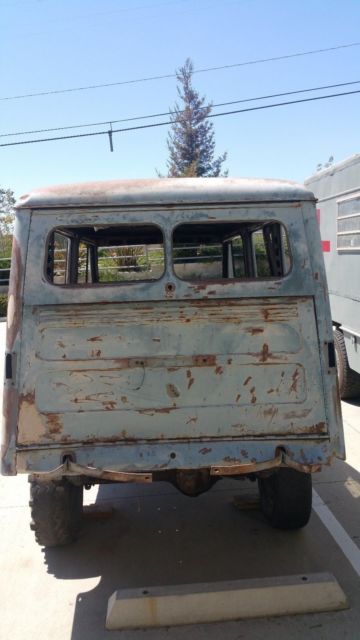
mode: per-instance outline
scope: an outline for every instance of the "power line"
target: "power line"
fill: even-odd
[[[0,101],[5,101],[51,95],[91,90],[116,86],[133,84],[178,77],[175,72],[170,74],[166,74],[148,77],[114,82],[76,87],[23,94],[12,96],[0,97]],[[202,73],[264,63],[283,60],[333,51],[343,49],[360,46],[360,42],[346,44],[325,48],[273,57],[252,60],[231,64],[194,70],[193,73]]]
[[[206,115],[206,119],[211,118],[266,109],[303,103],[343,96],[356,94],[360,93],[360,89],[352,91],[313,97],[296,100],[270,104],[271,105],[264,105],[214,114]],[[17,142],[5,143],[0,144],[0,147],[16,146],[20,145],[54,141],[81,138],[102,135],[108,135],[110,131],[100,131],[98,132],[93,132],[48,138],[25,140]],[[158,127],[170,125],[177,121],[170,121],[155,123],[111,130],[111,134]]]
[[[175,112],[168,111],[159,113],[119,119],[109,119],[100,122],[86,123],[75,125],[71,125],[59,127],[46,128],[35,130],[31,130],[0,134],[0,137],[8,137],[33,134],[82,128],[93,126],[99,126],[139,120],[148,119],[171,115]],[[297,94],[310,92],[359,84],[360,80],[328,85],[326,85],[309,88],[254,97],[236,100],[215,104],[211,104],[212,109],[217,107],[249,102],[278,97],[282,97]],[[202,107],[199,107],[199,111],[209,108],[206,106]],[[183,114],[185,110],[180,110],[175,113]]]

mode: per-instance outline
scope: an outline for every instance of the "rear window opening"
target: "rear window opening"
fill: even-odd
[[[175,275],[186,281],[199,280],[244,279],[261,279],[282,277],[288,274],[291,268],[291,257],[287,233],[285,227],[280,223],[272,221],[261,222],[257,221],[249,222],[184,224],[177,227],[173,234],[173,259]]]
[[[84,227],[59,227],[52,231],[48,240],[46,263],[46,276],[51,283],[59,285],[94,284],[106,284],[139,281],[150,281],[159,279],[163,275],[165,266],[163,235],[160,229],[154,225],[100,225]]]

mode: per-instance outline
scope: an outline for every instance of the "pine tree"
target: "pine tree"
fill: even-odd
[[[172,123],[167,142],[169,151],[168,170],[168,177],[216,177],[221,175],[226,176],[228,171],[221,173],[222,166],[227,156],[226,152],[214,159],[215,145],[214,124],[206,118],[212,110],[212,103],[205,103],[205,97],[200,97],[198,92],[192,86],[193,65],[190,59],[187,59],[184,66],[179,69],[177,73],[178,85],[177,89],[181,104],[176,103],[171,113]]]

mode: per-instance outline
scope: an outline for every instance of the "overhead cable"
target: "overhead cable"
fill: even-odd
[[[58,127],[46,128],[35,130],[31,130],[0,134],[0,138],[49,132],[54,131],[59,131],[105,125],[111,123],[112,125],[121,122],[125,122],[156,118],[171,115],[175,112],[170,111],[120,119],[109,119],[100,122],[86,123]],[[356,81],[352,81],[303,89],[248,98],[214,104],[210,103],[210,107],[214,108],[236,104],[249,102],[278,97],[282,97],[291,95],[347,86],[352,85],[359,84],[360,80]],[[198,112],[208,108],[208,105],[203,107],[199,107]],[[177,110],[178,114],[184,113],[185,110]]]
[[[205,119],[235,114],[255,111],[303,103],[344,96],[356,94],[360,93],[360,89],[352,91],[313,97],[296,100],[270,104],[253,107],[214,114],[209,114]],[[5,147],[39,143],[88,137],[102,135],[108,135],[109,131],[92,132],[80,134],[76,134],[65,136],[27,140],[23,140],[18,142],[2,143],[1,142],[0,147]],[[177,119],[168,121],[118,129],[111,129],[111,134],[137,130],[152,128],[174,124]]]
[[[177,73],[169,73],[166,74],[140,78],[113,82],[109,83],[96,84],[83,86],[29,93],[10,96],[0,97],[0,101],[6,101],[36,97],[75,92],[91,90],[116,86],[134,84],[177,77]],[[251,60],[242,62],[219,66],[210,67],[194,70],[193,74],[215,71],[265,63],[312,55],[360,46],[360,42],[345,44],[324,48],[265,58]]]

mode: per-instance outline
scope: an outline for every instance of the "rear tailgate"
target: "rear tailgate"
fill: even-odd
[[[113,442],[158,440],[221,439],[272,436],[284,437],[302,434],[323,434],[327,433],[318,342],[312,297],[292,298],[283,297],[270,299],[213,300],[184,302],[124,303],[101,305],[53,305],[32,308],[29,340],[23,351],[20,387],[21,400],[18,430],[18,445]]]

